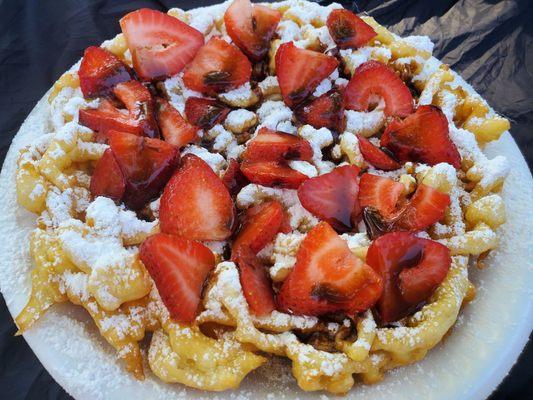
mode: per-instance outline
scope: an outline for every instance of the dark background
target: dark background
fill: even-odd
[[[400,35],[419,34],[429,35],[436,44],[434,54],[462,75],[496,110],[512,120],[512,132],[531,168],[533,164],[533,126],[533,1],[466,0],[462,1],[432,0],[338,1],[348,8],[368,13]],[[165,10],[176,5],[186,9],[220,2],[221,0],[196,1],[162,0],[157,1],[123,0],[0,0],[0,163],[2,163],[12,138],[31,109],[61,74],[80,58],[85,48],[111,38],[119,32],[118,19],[129,11],[143,7]],[[0,295],[0,399],[71,399],[43,368],[22,337],[14,337],[15,326]],[[530,343],[510,374],[492,396],[491,400],[532,398],[533,380],[533,347]]]

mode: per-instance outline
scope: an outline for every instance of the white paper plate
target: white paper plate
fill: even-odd
[[[390,372],[383,382],[372,386],[356,385],[345,398],[352,399],[484,399],[494,390],[511,368],[524,346],[533,327],[533,217],[533,180],[523,157],[511,136],[507,132],[500,140],[487,146],[486,152],[490,157],[499,154],[507,157],[511,165],[511,171],[502,190],[509,220],[499,231],[501,239],[499,250],[491,255],[484,271],[470,270],[471,278],[478,289],[477,298],[464,309],[450,335],[421,362]],[[24,337],[44,366],[59,384],[76,399],[178,399],[182,398],[207,399],[232,399],[265,398],[272,393],[274,399],[315,398],[325,399],[324,393],[305,393],[297,387],[285,362],[277,360],[249,375],[238,390],[219,393],[211,393],[188,389],[183,386],[164,384],[147,371],[147,379],[143,382],[137,381],[126,373],[111,347],[101,339],[93,325],[84,312],[71,305],[60,305],[52,308]],[[35,215],[29,213],[16,204],[15,180],[16,160],[19,149],[47,131],[49,107],[44,97],[37,105],[21,127],[7,155],[0,178],[0,287],[12,316],[16,316],[26,303],[31,289],[29,274],[31,264],[28,252],[28,237],[35,224]]]

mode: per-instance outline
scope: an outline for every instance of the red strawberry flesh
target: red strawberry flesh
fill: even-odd
[[[298,251],[296,264],[283,284],[278,295],[278,304],[282,310],[300,315],[313,315],[318,316],[328,313],[340,312],[352,316],[373,306],[381,296],[382,284],[380,276],[370,267],[350,252],[348,246],[326,222],[321,222],[310,231],[303,241]]]
[[[214,96],[219,93],[228,91],[237,88],[250,80],[252,67],[246,56],[235,46],[218,37],[212,37],[209,42],[200,49],[190,64],[188,64],[183,76],[183,80],[186,86],[191,89],[205,94]]]
[[[413,99],[409,89],[401,79],[396,75],[394,71],[387,66],[377,61],[371,60],[360,65],[355,71],[345,90],[345,108],[358,111],[367,111],[373,106],[377,104],[380,97],[385,101],[385,106],[384,113],[390,116],[405,117],[413,112]]]
[[[461,164],[461,157],[455,145],[451,140],[449,134],[448,122],[445,116],[439,108],[429,105],[425,105],[417,108],[414,114],[410,115],[402,121],[394,121],[388,125],[381,139],[381,144],[387,148],[402,162],[409,161],[415,161],[434,165],[443,162],[450,164],[456,168],[459,168]]]
[[[343,49],[350,48],[357,48],[363,46],[377,35],[373,28],[352,12],[345,9],[336,9],[331,11],[327,19],[327,26],[331,36],[339,48]]]
[[[109,51],[100,47],[94,46],[90,46],[85,51],[78,72],[80,87],[84,97],[89,98],[109,95],[116,84],[132,79],[129,68],[119,59]]]
[[[197,52],[204,43],[204,37],[202,33],[176,18],[156,10],[146,9],[139,9],[128,14],[120,20],[120,25],[130,51],[132,55],[134,69],[141,78],[145,80],[160,79],[177,74],[193,59]]]
[[[317,217],[326,221],[338,231],[344,232],[353,229],[352,217],[359,214],[360,210],[358,199],[359,186],[358,181],[359,168],[355,166],[341,166],[328,173],[309,179],[302,183],[298,190],[298,196],[303,207]]]
[[[451,263],[450,251],[446,246],[434,241],[417,237],[411,233],[403,232],[393,232],[382,236],[372,242],[368,251],[366,261],[382,278],[384,284],[383,293],[376,306],[382,323],[387,324],[407,316],[429,298],[439,284],[443,281],[447,274]]]
[[[233,202],[227,188],[222,181],[204,161],[195,155],[187,154],[182,160],[182,164],[169,181],[163,192],[160,204],[160,227],[162,232],[180,236],[195,240],[225,240],[232,234],[235,218],[235,211]]]
[[[166,307],[172,319],[179,322],[192,322],[198,314],[198,310],[204,285],[209,274],[215,266],[215,258],[210,249],[198,242],[175,236],[159,233],[146,239],[140,248],[140,258],[154,281],[162,300]]]
[[[276,72],[284,102],[290,107],[298,105],[312,94],[320,82],[332,74],[339,64],[335,57],[330,56],[314,51],[296,47],[292,41],[281,45],[277,51],[275,59]]]
[[[255,61],[259,61],[265,57],[269,49],[270,41],[275,33],[278,24],[281,18],[281,12],[261,5],[252,5],[250,0],[234,0],[224,14],[224,20],[227,32],[235,44],[249,57]]]

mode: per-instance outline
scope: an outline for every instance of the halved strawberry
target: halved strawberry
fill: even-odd
[[[218,37],[212,37],[198,52],[195,57],[185,70],[183,77],[183,81],[186,86],[191,89],[209,95],[215,96],[219,93],[228,91],[238,87],[250,80],[252,68],[249,60],[238,48],[222,39]]]
[[[256,137],[249,142],[245,151],[242,156],[243,160],[248,162],[275,161],[303,160],[308,161],[312,159],[313,155],[313,150],[309,142],[298,136],[287,133],[275,131],[264,127],[259,130]]]
[[[283,283],[278,296],[278,303],[281,309],[294,314],[313,315],[319,316],[327,313],[340,312],[352,316],[373,306],[378,300],[382,291],[382,281],[379,275],[370,267],[352,253],[347,244],[326,222],[321,222],[310,231],[304,239],[298,251],[294,268]]]
[[[161,197],[159,214],[160,218],[160,228],[162,232],[180,236],[195,240],[225,240],[231,235],[235,220],[235,211],[233,202],[227,188],[222,181],[204,161],[195,155],[187,154],[182,160],[182,165],[175,173],[166,186]]]
[[[381,322],[385,324],[398,320],[408,315],[426,301],[446,276],[451,264],[450,250],[445,246],[434,241],[417,237],[411,233],[403,232],[392,232],[384,235],[373,241],[367,252],[366,261],[382,278],[384,283],[383,292],[376,306]]]
[[[404,191],[404,185],[389,178],[367,173],[361,176],[359,184],[359,200],[361,207],[371,207],[377,210],[382,216],[387,217],[391,215],[396,209],[398,203]]]
[[[187,122],[182,116],[179,111],[172,106],[168,101],[162,98],[156,98],[156,113],[162,135],[165,141],[179,148],[184,146],[189,143],[197,141],[199,139],[198,134],[198,128]]]
[[[209,274],[215,266],[215,258],[210,249],[198,242],[167,234],[159,233],[147,238],[140,247],[140,258],[154,281],[161,298],[173,320],[181,322],[192,322],[198,314],[198,308],[200,304],[203,288]]]
[[[250,162],[244,161],[241,165],[241,170],[243,173],[251,182],[265,186],[274,187],[279,187],[291,189],[297,189],[301,183],[310,178],[309,177],[291,168],[285,164],[273,161],[257,162]]]
[[[86,49],[78,72],[80,87],[84,97],[89,98],[109,95],[115,85],[121,82],[129,81],[132,77],[129,69],[123,62],[110,52],[100,47],[92,46]]]
[[[160,140],[142,137],[122,132],[110,131],[107,134],[109,138],[109,145],[124,176],[126,184],[123,200],[128,207],[135,210],[141,208],[150,200],[157,196],[172,174],[179,160],[179,153],[173,146]]]
[[[331,172],[309,179],[302,183],[298,190],[298,196],[303,207],[317,217],[326,221],[338,231],[347,231],[353,229],[352,217],[358,215],[360,211],[358,199],[359,186],[358,183],[358,175],[360,170],[357,166],[339,166]]]
[[[327,19],[327,26],[331,36],[339,48],[343,49],[350,48],[357,48],[364,45],[377,35],[373,28],[369,25],[365,23],[362,19],[352,12],[346,9],[336,9],[331,11]]]
[[[132,79],[131,81],[120,83],[116,85],[113,91],[115,95],[127,108],[132,119],[137,122],[143,131],[144,135],[152,138],[159,137],[159,128],[155,119],[154,106],[154,100],[149,90],[142,84],[138,81]]]
[[[227,9],[224,15],[224,21],[226,28],[228,34],[238,47],[253,60],[258,61],[264,58],[268,51],[270,46],[270,41],[275,33],[278,24],[281,18],[281,12],[261,5],[252,5],[250,0],[234,0]]]
[[[231,195],[236,196],[242,188],[248,184],[249,180],[244,175],[240,169],[240,165],[236,159],[230,159],[229,164],[222,178],[222,180],[228,189]]]
[[[193,59],[197,52],[204,43],[204,38],[203,34],[176,18],[156,10],[146,9],[139,9],[128,14],[120,20],[120,25],[130,51],[132,55],[134,69],[143,80],[160,79],[177,74]]]
[[[422,230],[439,221],[444,217],[446,209],[450,204],[450,199],[449,195],[441,192],[431,187],[424,184],[420,184],[408,204],[402,212],[395,223],[396,226],[403,230],[417,231]]]
[[[330,75],[337,68],[339,63],[335,57],[330,56],[314,51],[296,47],[292,41],[281,45],[277,51],[275,59],[276,68],[276,72],[284,102],[290,107],[298,105],[309,96],[313,92],[320,82]]]
[[[97,162],[90,181],[90,192],[94,197],[101,196],[107,197],[117,201],[121,200],[125,191],[125,180],[119,165],[116,160],[112,151],[109,147]]]
[[[215,125],[223,122],[230,111],[230,108],[215,99],[192,97],[186,99],[185,108],[185,112],[188,122],[205,130],[212,128]]]
[[[449,134],[448,121],[442,111],[437,107],[430,105],[424,105],[418,107],[414,114],[410,115],[402,121],[394,121],[388,125],[381,139],[381,144],[393,152],[398,159],[403,162],[408,161],[418,161],[432,165],[444,162],[451,164],[456,168],[459,168],[461,164],[461,157],[455,145],[451,140]]]
[[[299,121],[304,124],[308,124],[318,129],[324,127],[340,132],[344,130],[345,121],[344,116],[344,102],[343,95],[338,89],[333,89],[317,98],[304,103],[295,109],[295,114]]]
[[[248,247],[240,247],[234,254],[232,258],[238,267],[240,274],[240,280],[244,295],[252,313],[257,316],[265,316],[271,314],[276,308],[273,290],[272,283],[265,266]]]
[[[279,231],[284,218],[284,212],[283,208],[279,202],[275,200],[271,200],[249,208],[245,213],[242,225],[232,246],[232,255],[236,254],[241,247],[247,247],[255,254],[262,250],[267,244],[273,240],[275,236]]]
[[[142,136],[144,132],[138,121],[132,119],[129,113],[124,112],[116,108],[110,100],[102,99],[97,109],[79,109],[79,123],[99,133],[102,141],[106,141],[108,131],[113,130],[130,133],[135,135]]]
[[[392,158],[381,149],[375,146],[366,138],[357,134],[359,146],[362,155],[366,161],[376,168],[381,170],[388,171],[394,170],[400,168],[401,166],[397,161]]]
[[[395,73],[392,69],[378,61],[370,60],[360,65],[355,71],[345,90],[345,108],[359,111],[366,111],[378,103],[380,98],[384,98],[385,103],[384,113],[390,116],[405,117],[413,112],[413,99],[410,90],[400,78]]]

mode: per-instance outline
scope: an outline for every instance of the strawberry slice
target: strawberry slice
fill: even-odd
[[[225,184],[229,191],[232,196],[236,196],[240,191],[243,187],[250,183],[249,181],[240,170],[240,166],[237,160],[233,159],[230,159],[229,164],[222,178],[223,183]]]
[[[365,23],[362,19],[352,12],[346,9],[336,9],[331,11],[327,19],[327,27],[332,38],[340,49],[352,48],[357,48],[363,46],[377,35],[373,28],[369,25]]]
[[[451,201],[449,195],[441,192],[424,184],[420,184],[407,205],[395,223],[396,226],[403,230],[416,231],[423,230],[444,218],[445,212]]]
[[[116,84],[132,79],[129,68],[123,62],[110,52],[100,47],[92,46],[86,49],[78,72],[80,87],[84,97],[89,98],[109,95]]]
[[[315,51],[298,48],[291,42],[280,45],[275,58],[276,73],[284,102],[290,107],[298,105],[309,96],[313,92],[320,82],[330,75],[337,68],[339,63],[335,57],[329,56]]]
[[[233,257],[234,262],[237,264],[240,274],[240,280],[244,295],[252,313],[257,316],[265,316],[271,314],[276,308],[272,284],[266,268],[250,249],[246,247],[240,247]]]
[[[97,109],[79,109],[79,123],[99,133],[102,139],[101,142],[107,142],[107,131],[114,130],[141,136],[143,135],[143,130],[138,121],[131,118],[129,114],[118,109],[114,106],[112,102],[106,99],[102,99]]]
[[[360,65],[355,71],[345,90],[345,105],[347,109],[359,111],[366,111],[378,103],[379,98],[383,98],[385,102],[385,114],[390,116],[405,117],[413,112],[413,99],[410,90],[400,78],[396,75],[394,71],[387,66],[377,61],[371,60]]]
[[[343,95],[338,89],[334,89],[308,102],[304,102],[302,105],[295,109],[295,114],[299,121],[304,124],[308,124],[317,129],[324,127],[340,132],[344,130],[345,123],[344,114],[344,102]]]
[[[365,160],[376,168],[381,170],[388,171],[395,170],[401,167],[401,165],[387,154],[386,152],[379,148],[375,146],[366,138],[357,134],[358,138],[359,148],[361,153]]]
[[[344,232],[353,229],[352,218],[360,213],[358,198],[359,187],[358,182],[358,176],[360,169],[355,166],[341,166],[328,173],[309,179],[302,183],[298,190],[298,196],[303,207],[318,218],[326,221],[338,231]]]
[[[280,12],[261,5],[252,5],[250,0],[234,0],[227,9],[224,15],[224,21],[226,28],[228,34],[236,45],[249,57],[255,61],[259,61],[265,57],[268,52],[270,45],[270,41],[275,33],[278,24],[281,18]]]
[[[137,121],[143,131],[144,136],[147,136],[152,138],[159,137],[159,129],[155,118],[154,107],[154,101],[150,92],[145,86],[138,81],[132,79],[131,81],[120,83],[116,85],[113,91],[116,97],[125,105],[129,112],[131,119]]]
[[[265,186],[286,188],[291,189],[297,189],[300,185],[300,184],[309,179],[309,177],[291,168],[287,165],[275,161],[255,162],[250,162],[244,161],[241,165],[241,172],[247,177],[250,182]]]
[[[418,308],[426,301],[445,278],[451,265],[450,251],[446,246],[434,241],[417,237],[411,233],[403,232],[392,232],[384,235],[373,241],[368,250],[366,261],[381,277],[383,281],[383,292],[376,306],[382,323],[387,324],[405,317]]]
[[[383,134],[381,140],[381,144],[387,148],[402,162],[409,161],[417,161],[433,165],[443,162],[453,165],[455,168],[459,168],[461,164],[461,157],[455,145],[451,140],[449,134],[448,121],[442,111],[437,107],[430,105],[424,105],[417,108],[414,114],[410,115],[402,121],[394,121],[388,125]]]
[[[158,233],[146,239],[140,247],[140,258],[154,281],[161,298],[173,320],[180,322],[192,322],[198,314],[203,288],[209,274],[215,268],[215,258],[210,249],[198,242],[162,233]]]
[[[372,307],[378,300],[382,291],[382,282],[380,276],[370,267],[352,253],[344,240],[340,238],[330,225],[325,222],[321,222],[310,231],[304,239],[298,251],[294,268],[283,283],[278,296],[278,304],[282,310],[296,314],[319,316],[328,313],[341,312],[351,316]]]
[[[232,254],[236,254],[241,247],[247,247],[255,254],[262,250],[267,244],[273,240],[275,236],[280,230],[284,217],[284,211],[280,203],[275,200],[271,200],[252,207],[245,211],[243,222],[232,247]]]
[[[230,111],[228,107],[214,99],[190,97],[186,99],[185,108],[185,112],[188,122],[205,130],[212,128],[215,125],[223,122]]]
[[[128,14],[120,20],[120,25],[132,57],[134,69],[141,78],[145,80],[160,79],[177,74],[192,60],[204,43],[204,38],[203,34],[178,19],[156,10],[146,9],[139,9]]]
[[[398,203],[404,191],[404,186],[400,183],[388,178],[366,173],[361,176],[359,187],[359,200],[361,207],[371,207],[377,210],[383,217],[389,217],[396,209]]]
[[[199,139],[198,134],[198,128],[188,123],[182,116],[179,111],[172,106],[168,101],[162,98],[156,98],[156,113],[163,138],[167,142],[178,148],[182,147],[189,143],[195,142]]]
[[[174,174],[163,191],[160,204],[160,227],[162,232],[180,236],[195,240],[225,240],[232,234],[235,218],[235,211],[233,202],[227,188],[222,181],[204,161],[195,155],[187,154],[182,160],[182,166]]]
[[[218,37],[212,37],[198,52],[193,60],[186,68],[183,77],[183,81],[186,86],[191,89],[209,95],[215,96],[219,93],[228,91],[237,88],[250,80],[252,68],[249,60],[238,48],[222,39]]]
[[[102,196],[110,198],[116,201],[120,201],[124,195],[125,189],[125,180],[122,172],[111,149],[107,149],[102,156],[97,162],[90,181],[90,191],[93,197]]]
[[[109,145],[122,172],[126,183],[123,201],[130,208],[136,210],[141,208],[149,201],[158,195],[172,174],[179,160],[179,153],[173,146],[160,140],[142,137],[122,132],[110,131],[107,134],[109,138]]]
[[[264,127],[259,130],[256,137],[249,142],[243,156],[243,160],[250,162],[263,161],[278,161],[280,162],[292,160],[303,160],[308,161],[312,159],[313,155],[313,150],[310,143],[298,136],[287,133],[275,131]]]

